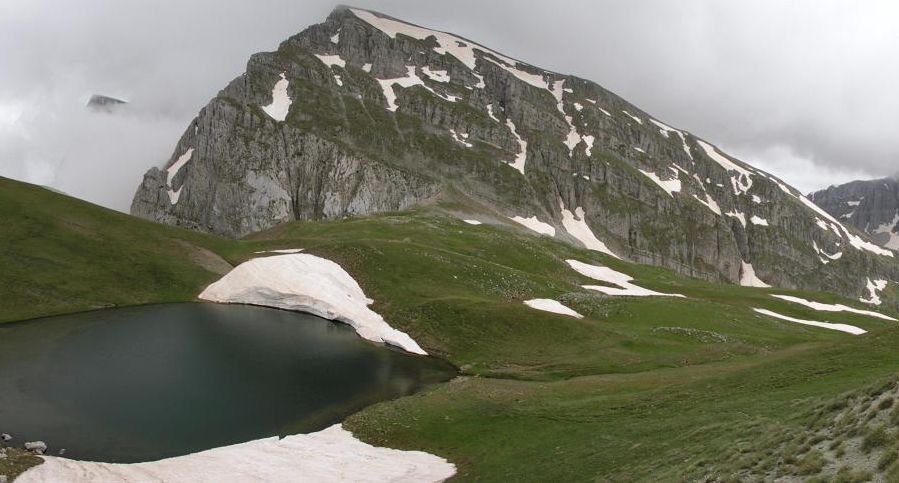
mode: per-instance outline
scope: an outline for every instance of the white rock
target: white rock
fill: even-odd
[[[31,442],[27,442],[24,444],[24,448],[29,451],[31,451],[37,454],[41,455],[45,453],[47,449],[47,445],[42,441],[35,441]]]

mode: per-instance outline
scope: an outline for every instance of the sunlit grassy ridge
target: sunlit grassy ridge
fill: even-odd
[[[899,368],[899,324],[861,315],[819,312],[769,296],[773,293],[792,294],[822,302],[863,306],[831,294],[743,288],[682,277],[662,268],[631,264],[527,232],[513,225],[468,225],[444,212],[471,207],[450,206],[339,221],[291,223],[237,242],[144,222],[31,186],[0,179],[3,251],[0,320],[5,321],[106,306],[193,299],[216,275],[209,262],[212,257],[236,264],[269,249],[296,248],[337,261],[357,279],[378,310],[392,326],[407,332],[428,351],[461,367],[462,377],[414,396],[375,405],[350,418],[346,425],[367,441],[394,447],[425,450],[446,457],[458,465],[460,479],[492,481],[630,480],[657,481],[752,475],[745,460],[770,461],[789,472],[793,466],[766,453],[770,445],[803,435],[821,407],[846,392],[882,382]],[[640,286],[687,297],[608,297],[580,286],[598,283],[571,270],[567,258],[607,266],[634,277]],[[780,321],[754,313],[755,306],[798,318],[852,324],[870,331],[863,337]],[[582,320],[531,309],[521,302],[534,298],[555,298],[586,316]]]

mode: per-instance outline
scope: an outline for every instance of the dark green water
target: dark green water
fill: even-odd
[[[308,315],[258,307],[188,303],[114,309],[0,325],[0,432],[12,433],[18,445],[28,440],[45,440],[52,454],[65,447],[67,458],[112,462],[132,462],[153,460],[269,436],[320,430],[371,403],[409,394],[427,384],[452,378],[453,368],[435,359],[413,356],[363,341],[348,327]]]

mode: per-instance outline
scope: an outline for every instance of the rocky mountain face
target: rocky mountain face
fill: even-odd
[[[868,234],[871,239],[880,245],[893,250],[899,250],[899,174],[895,177],[865,181],[856,181],[837,186],[833,186],[811,194],[809,198],[833,216],[854,227]]]
[[[236,237],[292,220],[333,218],[402,209],[455,193],[488,207],[495,218],[632,261],[668,267],[693,276],[748,285],[830,290],[856,296],[877,297],[881,280],[899,280],[895,253],[868,241],[778,179],[733,158],[694,134],[670,126],[591,81],[537,68],[455,35],[415,26],[371,11],[339,7],[328,18],[283,42],[277,51],[252,55],[245,73],[232,81],[193,119],[164,167],[149,169],[133,200],[132,213],[148,219]]]

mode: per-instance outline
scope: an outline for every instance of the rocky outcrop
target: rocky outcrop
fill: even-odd
[[[897,177],[862,181],[856,181],[828,188],[811,194],[810,198],[818,205],[835,217],[852,226],[868,234],[873,241],[885,247],[899,251],[899,174]]]
[[[662,122],[591,81],[534,67],[460,37],[420,27],[369,11],[339,7],[324,21],[281,43],[277,51],[252,55],[246,70],[207,105],[187,129],[163,169],[151,168],[135,196],[131,212],[149,219],[237,237],[291,220],[333,218],[402,209],[449,192],[462,193],[508,217],[535,218],[562,239],[589,246],[601,246],[623,259],[668,267],[689,275],[744,284],[831,290],[857,296],[866,290],[868,279],[899,280],[899,267],[893,253],[865,240],[775,177],[736,160],[700,138]]]

